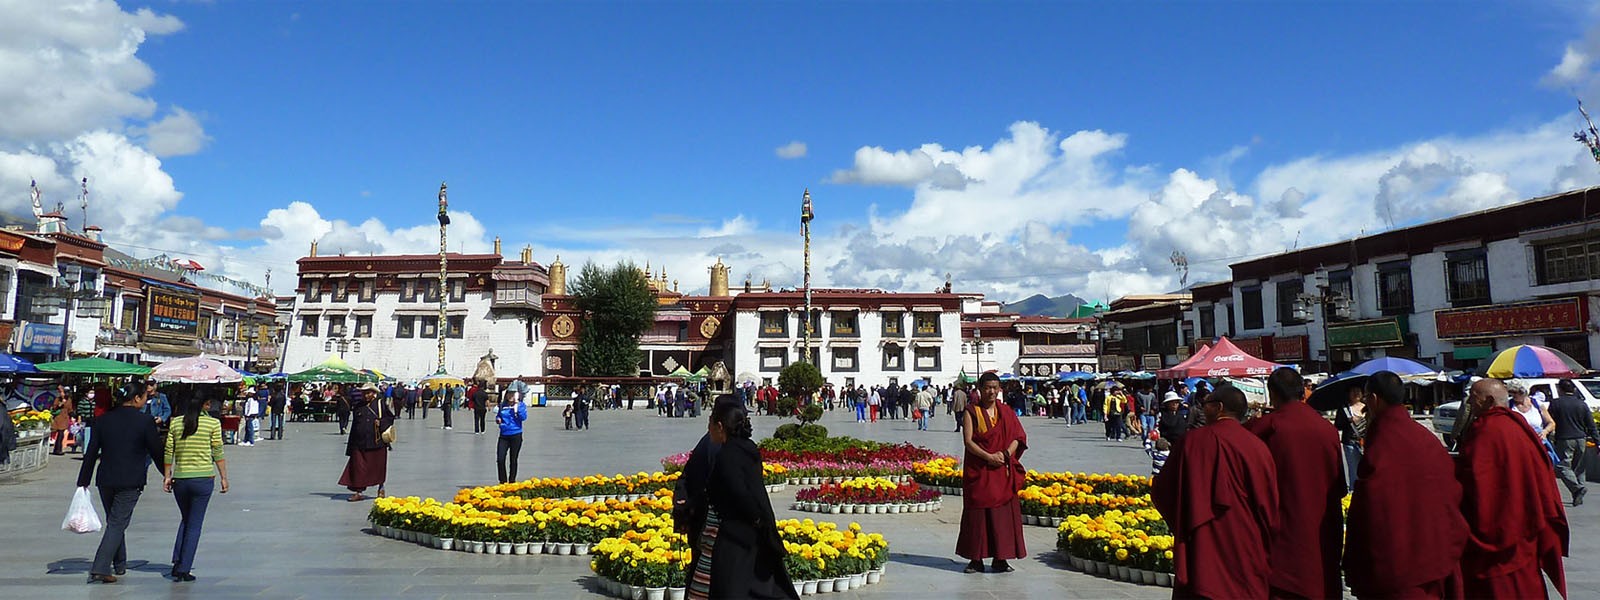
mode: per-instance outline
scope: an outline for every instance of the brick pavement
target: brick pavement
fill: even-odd
[[[178,513],[169,495],[148,487],[129,530],[130,558],[136,567],[122,582],[107,587],[83,584],[98,535],[76,536],[57,529],[80,462],[56,457],[46,469],[17,481],[0,481],[0,541],[0,587],[8,598],[152,598],[202,596],[208,598],[489,598],[493,597],[596,598],[585,558],[484,556],[432,550],[364,533],[369,502],[350,504],[336,482],[343,465],[343,441],[334,424],[291,424],[288,442],[262,442],[253,448],[227,447],[234,491],[213,498],[194,571],[200,581],[180,585],[164,580]],[[960,500],[952,497],[938,514],[854,515],[865,528],[885,533],[893,547],[885,583],[831,596],[838,598],[1167,598],[1165,589],[1114,582],[1070,571],[1053,563],[1054,532],[1048,528],[1025,527],[1032,560],[1014,561],[1018,572],[1005,575],[965,575],[954,552]],[[660,418],[648,410],[594,412],[591,432],[563,431],[558,410],[534,409],[525,436],[522,476],[656,471],[661,456],[690,448],[705,428],[702,420]],[[400,421],[401,440],[390,459],[390,493],[448,498],[459,487],[494,481],[494,435],[474,436],[468,426],[442,432],[436,412],[428,421]],[[1149,461],[1135,444],[1102,441],[1098,424],[1067,429],[1061,422],[1026,418],[1031,447],[1023,463],[1038,470],[1148,473]],[[960,437],[950,431],[952,420],[941,413],[933,422],[934,431],[918,432],[910,421],[857,425],[850,414],[839,410],[823,419],[834,433],[884,441],[911,441],[951,455],[960,453]],[[1595,557],[1596,510],[1592,504],[1571,511],[1577,557]],[[1568,560],[1573,598],[1600,597],[1600,570],[1587,560]],[[780,518],[819,516],[787,510],[796,488],[791,487],[773,498]],[[783,420],[758,416],[757,436],[767,435]]]

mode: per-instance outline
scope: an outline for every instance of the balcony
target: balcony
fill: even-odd
[[[542,295],[526,288],[502,288],[496,290],[491,306],[492,309],[521,309],[542,310]]]
[[[246,356],[250,350],[250,342],[208,338],[202,338],[196,340],[194,345],[196,349],[205,354],[235,356]]]
[[[100,329],[96,335],[96,348],[97,350],[103,347],[135,347],[139,342],[141,337],[139,332],[131,330],[116,330]]]

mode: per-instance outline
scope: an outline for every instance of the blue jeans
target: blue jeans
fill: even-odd
[[[1150,414],[1145,414],[1140,417],[1141,426],[1145,436],[1148,437],[1149,433],[1150,432],[1155,430],[1157,426],[1157,420],[1155,416]]]
[[[919,430],[927,430],[928,426],[928,410],[923,410],[918,415],[918,426]]]
[[[143,488],[117,488],[97,487],[106,515],[102,539],[98,547],[90,569],[90,574],[112,575],[115,568],[125,568],[127,561],[125,534]]]
[[[180,574],[189,573],[192,567],[202,529],[203,522],[214,487],[214,479],[210,477],[174,479],[173,491],[180,513],[180,520],[173,552],[173,571]]]
[[[253,443],[255,440],[255,435],[258,419],[255,417],[246,417],[243,419],[244,429],[245,429],[243,442],[248,443]]]
[[[284,437],[284,415],[280,412],[274,412],[269,418],[269,434],[273,439],[282,440]]]
[[[1083,424],[1087,422],[1086,405],[1082,404],[1077,404],[1072,409],[1072,418],[1073,424]]]
[[[866,403],[857,403],[855,406],[855,411],[858,422],[865,422],[867,418]]]

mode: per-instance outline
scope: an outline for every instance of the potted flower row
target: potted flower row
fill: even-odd
[[[1172,573],[1163,571],[1158,571],[1104,561],[1084,559],[1069,554],[1068,558],[1072,569],[1085,573],[1132,583],[1165,587],[1173,587]]]
[[[910,482],[898,482],[891,478],[874,477],[849,479],[838,483],[826,483],[819,487],[800,490],[793,508],[797,510],[838,514],[876,514],[910,512],[926,512],[939,509],[941,493]]]
[[[909,483],[913,481],[911,475],[897,474],[871,475],[848,474],[842,473],[826,476],[816,476],[792,477],[788,479],[789,483],[797,485],[816,485],[841,483],[848,480],[866,476],[876,476],[897,483]]]
[[[1072,568],[1087,573],[1139,584],[1172,586],[1173,552],[1174,540],[1158,512],[1151,508],[1132,511],[1113,510],[1097,516],[1079,515],[1068,517],[1058,529],[1057,549],[1067,557]]]
[[[785,558],[785,565],[796,593],[800,595],[849,591],[880,582],[884,573],[883,566],[873,566],[872,561],[859,558],[842,557],[830,562],[821,558],[806,559],[801,555],[792,553]]]

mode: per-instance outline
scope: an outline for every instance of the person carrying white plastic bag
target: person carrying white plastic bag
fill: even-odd
[[[87,487],[78,487],[75,491],[66,516],[62,524],[62,529],[75,533],[83,534],[95,532],[101,530],[103,526],[102,522],[94,507]]]
[[[114,396],[116,406],[94,420],[76,486],[86,492],[92,478],[97,487],[105,514],[103,534],[89,572],[88,583],[115,583],[127,570],[126,531],[131,522],[135,507],[146,484],[149,465],[154,464],[164,473],[162,443],[154,419],[140,410],[148,399],[145,382],[135,381],[124,385]]]

